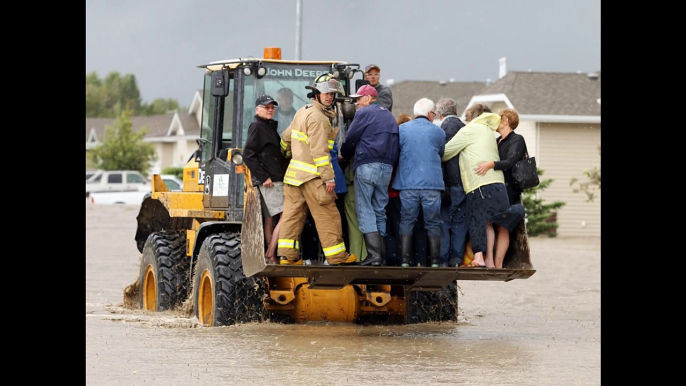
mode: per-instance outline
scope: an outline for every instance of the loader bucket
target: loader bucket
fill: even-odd
[[[244,214],[241,234],[242,250],[242,261],[244,274],[249,277],[264,270],[266,266],[264,255],[265,254],[264,243],[264,230],[262,217],[261,198],[257,187],[253,186],[250,182],[251,178],[246,178],[244,200]]]

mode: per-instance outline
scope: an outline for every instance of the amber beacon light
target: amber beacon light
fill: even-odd
[[[264,50],[264,59],[275,59],[280,60],[281,58],[281,48],[277,47],[265,47]]]

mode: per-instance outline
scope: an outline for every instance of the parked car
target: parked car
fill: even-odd
[[[86,181],[88,180],[98,172],[101,170],[86,170]]]
[[[88,196],[90,204],[107,205],[119,204],[130,205],[140,205],[145,195],[150,194],[150,185],[148,184],[146,189],[141,189],[129,191],[101,191],[99,192],[91,191]],[[182,191],[183,181],[174,175],[164,174],[160,176],[169,190],[174,191]]]
[[[163,180],[168,189],[172,191],[182,191],[183,185],[183,181],[174,175],[168,174],[163,174],[159,176],[163,179]]]
[[[144,175],[137,171],[133,170],[122,170],[110,171],[100,170],[86,181],[86,198],[93,192],[116,191],[136,191],[141,190],[146,191],[150,191],[150,181]]]
[[[91,204],[104,205],[114,205],[118,204],[129,205],[141,205],[141,203],[145,197],[150,195],[150,191],[103,191],[101,192],[91,192],[87,199]]]

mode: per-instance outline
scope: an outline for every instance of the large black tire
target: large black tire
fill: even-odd
[[[410,324],[430,322],[436,322],[457,321],[458,300],[457,295],[457,283],[454,281],[447,286],[437,291],[407,291],[405,296],[406,300],[406,314],[405,323]]]
[[[206,326],[222,326],[253,322],[261,322],[267,320],[267,314],[264,303],[264,299],[266,294],[265,279],[252,277],[248,278],[243,274],[240,233],[224,233],[209,236],[204,240],[200,249],[196,266],[193,282],[193,306],[194,312],[200,323]]]
[[[178,307],[188,296],[190,284],[190,260],[186,255],[186,233],[182,231],[154,232],[148,237],[144,246],[139,276],[139,304],[141,309],[160,312]]]

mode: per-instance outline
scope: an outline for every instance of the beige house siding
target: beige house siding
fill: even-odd
[[[165,165],[161,169],[165,168],[174,164],[173,155],[174,157],[174,152],[176,144],[172,142],[168,143],[161,143],[161,148],[159,153],[161,158],[161,165]],[[160,174],[163,170],[159,170]]]
[[[151,168],[151,174],[160,173],[167,167],[181,167],[185,166],[190,157],[197,148],[196,138],[187,136],[179,136],[177,137],[165,138],[162,140],[148,141],[153,145],[158,156],[158,159]]]
[[[558,211],[557,220],[558,225],[557,233],[566,236],[600,236],[600,191],[594,202],[585,202],[587,196],[582,193],[573,193],[569,183],[572,177],[584,180],[583,171],[594,167],[600,167],[600,155],[598,149],[600,145],[600,124],[587,124],[541,123],[539,126],[540,144],[537,157],[539,168],[545,171],[541,179],[555,179],[544,191],[538,193],[546,202],[561,201],[567,204]],[[529,137],[526,143],[529,147]]]
[[[526,145],[529,156],[536,156],[538,161],[537,153],[538,155],[538,144],[537,127],[537,123],[533,121],[520,121],[518,126],[515,130],[516,133],[523,136],[525,140]]]
[[[181,167],[185,166],[187,162],[193,153],[198,147],[197,143],[196,141],[197,137],[187,138],[189,137],[185,136],[179,139],[178,144],[173,151],[175,151],[174,155],[173,166]]]

